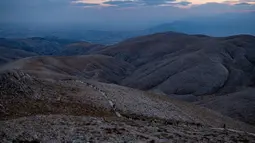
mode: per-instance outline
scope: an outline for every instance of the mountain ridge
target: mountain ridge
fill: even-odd
[[[172,32],[168,32],[132,38],[114,45],[106,46],[100,46],[90,52],[94,45],[93,43],[91,48],[90,43],[78,42],[71,44],[64,45],[61,49],[71,45],[70,50],[74,49],[74,52],[69,50],[71,56],[62,56],[57,54],[50,56],[43,56],[21,59],[1,66],[1,71],[16,70],[20,70],[37,78],[42,79],[62,80],[83,78],[102,82],[111,83],[161,94],[167,96],[192,102],[197,102],[204,106],[215,110],[231,117],[253,124],[252,118],[254,117],[252,108],[253,102],[249,103],[243,102],[242,96],[236,96],[235,94],[247,88],[254,88],[255,71],[254,64],[255,59],[254,54],[255,37],[250,35],[241,35],[218,38],[198,35],[194,35]],[[215,98],[215,104],[230,109],[228,105],[232,105],[232,103],[240,103],[240,106],[234,106],[234,112],[217,108],[200,98],[212,97]],[[235,98],[231,98],[230,103],[226,104],[218,101],[218,96],[224,98],[232,93]],[[85,51],[80,52],[76,52],[76,45]],[[245,111],[246,114],[241,114]],[[243,116],[236,116],[239,114]]]

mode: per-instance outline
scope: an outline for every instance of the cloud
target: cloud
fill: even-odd
[[[97,2],[92,3],[81,1],[83,0],[68,0],[72,2],[71,3],[77,6],[87,7],[100,6],[100,3],[95,3]]]
[[[129,0],[123,1],[115,0],[117,1],[107,1],[102,4],[112,5],[111,6],[126,7],[130,7],[142,5],[144,4],[139,1],[133,1]]]
[[[82,0],[0,0],[0,22],[34,23],[42,24],[47,23],[58,25],[62,24],[75,23],[89,24],[93,26],[98,25],[103,26],[107,25],[113,27],[121,27],[133,25],[134,28],[143,27],[147,25],[153,25],[161,23],[168,22],[189,17],[209,16],[219,14],[229,13],[250,12],[255,10],[255,5],[231,5],[224,3],[211,3],[196,5],[190,3],[191,0],[186,1],[178,0],[174,1],[162,0],[155,2],[143,0],[125,0],[127,1],[118,0],[112,1],[108,0],[104,3],[100,3],[102,0]],[[187,8],[180,8],[183,6]],[[159,5],[165,5],[163,6],[157,6]]]
[[[140,0],[143,2],[147,5],[161,5],[170,3],[176,0]]]
[[[251,5],[255,4],[255,0],[226,0],[228,1],[224,1],[223,3],[231,5]]]
[[[209,3],[214,3],[212,2],[219,3],[225,3],[230,2],[227,4],[231,4],[244,3],[255,4],[255,0],[75,0],[78,1],[86,3],[96,3],[102,5],[104,4],[102,3],[111,3],[116,6],[122,6],[127,4],[128,5],[136,5],[136,4],[140,5],[141,3],[145,6],[153,5],[151,6],[160,5],[164,5],[175,2],[178,3],[180,2],[181,5],[182,1],[186,1],[192,3],[194,5],[199,5]],[[115,2],[116,1],[118,2]]]
[[[178,1],[178,2],[175,0],[123,0],[125,1],[117,0],[110,0],[112,1],[107,1],[102,4],[112,5],[110,6],[125,7],[131,7],[148,6],[160,6],[158,5],[165,6],[187,6],[193,3],[189,2],[190,1]]]
[[[243,2],[241,3],[234,4],[237,6],[243,6],[252,5],[248,3]]]
[[[238,0],[241,2],[255,2],[255,0]]]
[[[86,3],[74,2],[76,3],[72,3],[77,6],[87,7],[100,6],[100,4],[94,3]]]
[[[125,7],[131,7],[150,6],[177,6],[177,7],[181,6],[200,5],[206,4],[209,3],[215,3],[232,5],[244,3],[251,4],[255,4],[255,0],[72,0],[74,1],[82,3],[89,4],[91,3],[97,6],[96,4],[103,6]]]
[[[205,14],[215,15],[216,14],[233,13],[248,12],[254,12],[255,10],[255,5],[230,5],[227,3],[205,3],[207,4],[198,5],[191,7],[189,11],[192,12],[203,12]]]
[[[176,0],[111,0],[103,2],[103,4],[106,4],[114,6],[125,7],[141,6],[157,6],[162,5],[169,4],[175,1]]]
[[[192,2],[184,1],[180,1],[182,2],[171,3],[173,4],[183,6],[187,6],[191,4],[192,4]]]

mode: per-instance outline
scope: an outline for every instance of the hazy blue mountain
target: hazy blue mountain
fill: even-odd
[[[246,14],[232,15],[231,14],[225,15],[221,15],[208,18],[209,17],[200,17],[189,19],[177,21],[170,23],[166,23],[147,29],[149,34],[150,33],[154,33],[170,31],[183,32],[189,34],[203,34],[213,36],[227,36],[239,34],[249,34],[254,35],[255,33],[255,29],[254,25],[255,21],[255,13],[248,13],[250,14]]]
[[[255,35],[255,29],[254,25],[255,21],[255,13],[242,13],[238,14],[230,14],[220,15],[208,17],[193,17],[177,21],[171,22],[166,21],[165,23],[153,26],[152,24],[150,28],[146,28],[139,30],[135,30],[131,31],[125,29],[125,26],[123,26],[123,30],[119,31],[114,31],[110,28],[105,30],[89,30],[89,28],[93,29],[91,26],[89,27],[86,24],[77,26],[72,26],[68,25],[59,27],[52,25],[37,26],[33,26],[33,24],[28,25],[12,24],[0,24],[0,37],[8,38],[43,37],[47,36],[54,37],[58,37],[62,39],[72,39],[80,41],[85,41],[93,43],[104,44],[109,45],[117,43],[129,38],[162,32],[172,31],[185,33],[190,34],[202,34],[212,36],[227,36],[241,34],[246,34]]]

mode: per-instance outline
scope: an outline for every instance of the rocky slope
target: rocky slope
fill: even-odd
[[[82,116],[49,115],[39,115],[37,116],[27,117],[6,121],[0,121],[1,126],[0,131],[2,137],[0,140],[2,142],[22,142],[28,141],[36,143],[43,142],[41,143],[54,142],[108,142],[118,143],[131,142],[147,142],[151,143],[156,142],[160,143],[169,142],[199,142],[204,143],[213,142],[211,143],[226,142],[232,143],[239,142],[253,142],[255,139],[254,134],[252,134],[241,132],[234,132],[230,130],[213,129],[188,125],[173,125],[165,123],[161,121],[134,120],[110,118],[101,118]]]
[[[246,132],[255,132],[255,128],[249,125],[239,122],[210,110],[195,105],[146,92],[116,85],[103,83],[81,79],[70,78],[69,80],[50,80],[40,79],[33,77],[28,74],[18,70],[1,72],[0,99],[1,109],[0,124],[1,142],[15,142],[24,141],[47,142],[89,141],[94,142],[131,142],[135,141],[152,142],[174,142],[178,140],[183,142],[190,141],[210,142],[225,141],[231,142],[242,141],[248,141],[253,142],[255,138],[254,134]],[[225,124],[228,129],[222,131],[221,127]]]

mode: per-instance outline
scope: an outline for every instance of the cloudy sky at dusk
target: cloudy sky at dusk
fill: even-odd
[[[142,6],[149,5],[171,5],[175,4],[186,5],[197,5],[209,3],[218,3],[233,4],[231,5],[236,4],[244,3],[247,4],[254,4],[255,2],[254,0],[228,0],[230,1],[222,0],[76,0],[76,2],[78,2],[88,4],[98,4],[102,5],[107,6],[107,4],[112,5],[120,5],[118,6],[129,3],[144,5]]]
[[[139,25],[143,26],[147,23],[160,23],[168,21],[172,21],[185,18],[203,16],[203,17],[229,13],[250,13],[255,12],[255,0],[230,0],[226,1],[222,0],[0,0],[0,22],[28,22],[51,23],[79,23],[100,24],[104,23],[106,25],[122,24]]]

